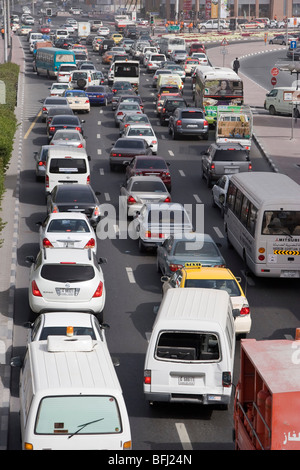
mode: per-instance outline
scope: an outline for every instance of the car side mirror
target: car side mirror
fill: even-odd
[[[21,368],[23,364],[23,359],[19,356],[14,356],[16,357],[12,357],[10,363],[11,367],[16,367]]]
[[[232,312],[234,318],[238,317],[239,315],[240,317],[240,311],[237,307],[236,309],[233,309]]]

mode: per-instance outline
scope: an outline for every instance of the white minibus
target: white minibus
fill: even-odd
[[[224,225],[229,245],[233,246],[245,262],[245,268],[250,269],[256,276],[267,277],[300,278],[300,185],[284,174],[269,172],[254,172],[252,173],[240,173],[232,176],[228,187],[224,219]]]
[[[22,450],[122,450],[131,449],[131,434],[128,416],[120,384],[105,341],[92,340],[90,336],[65,336],[48,336],[48,340],[34,341],[29,344],[20,375],[20,419]],[[17,365],[17,358],[12,358],[12,365]]]
[[[169,289],[163,297],[152,331],[146,355],[144,369],[144,391],[145,397],[150,403],[157,402],[182,402],[206,405],[217,405],[227,409],[231,399],[235,346],[235,330],[231,300],[227,292],[213,289],[191,288]]]

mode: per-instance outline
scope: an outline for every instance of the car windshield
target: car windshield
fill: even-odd
[[[39,337],[39,340],[47,340],[48,336],[58,335],[59,336],[64,336],[66,333],[66,327],[62,326],[58,327],[54,327],[45,327],[43,328]],[[96,340],[96,338],[94,330],[90,327],[73,326],[73,336],[77,336],[86,335],[91,336],[92,340]]]
[[[61,219],[57,220],[54,220],[50,221],[47,231],[49,233],[70,233],[68,232],[75,233],[80,232],[89,233],[90,231],[89,227],[86,221],[81,219]]]
[[[175,242],[174,255],[182,255],[186,256],[187,255],[193,257],[203,256],[208,257],[214,257],[219,256],[217,249],[214,243],[205,241],[184,241],[180,240]]]
[[[241,296],[241,293],[237,284],[234,280],[220,279],[222,280],[200,279],[186,279],[185,283],[185,287],[204,288],[223,290],[227,292],[231,297]]]
[[[42,266],[41,273],[41,278],[51,281],[65,283],[85,282],[91,280],[95,277],[94,267],[90,265],[82,265],[74,263],[75,264],[46,264]]]
[[[159,181],[135,181],[131,186],[131,191],[138,192],[166,192],[166,189],[163,183]]]
[[[154,133],[150,126],[149,128],[129,129],[128,134],[129,137],[134,136],[143,136],[150,137],[154,136]]]

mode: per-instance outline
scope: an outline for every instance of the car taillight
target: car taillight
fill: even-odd
[[[137,202],[136,201],[133,196],[129,196],[127,200],[128,205],[129,204],[133,204]]]
[[[247,306],[243,306],[245,307],[242,307],[240,311],[240,315],[246,315],[250,314],[250,308]]]
[[[43,247],[47,248],[52,247],[53,247],[52,243],[46,238],[44,238],[43,241]]]
[[[248,166],[248,171],[251,171],[252,169],[252,165],[250,162]]]
[[[95,246],[95,239],[93,238],[91,238],[86,244],[84,248],[94,248]]]
[[[45,107],[43,107],[43,111],[47,111],[47,108]]]
[[[156,145],[158,143],[156,142],[158,141],[155,140],[151,141],[152,146],[153,145]]]
[[[89,176],[88,174],[86,183],[89,184],[90,184],[90,174]]]
[[[45,184],[46,188],[49,188],[49,177],[47,174],[45,177]]]
[[[263,255],[259,255],[258,258],[260,261],[264,261],[265,260],[265,256]]]
[[[182,120],[177,120],[176,123],[177,126],[181,126],[182,124]]]
[[[173,272],[177,271],[179,269],[183,268],[183,266],[179,264],[172,264],[172,262],[169,266],[170,271]]]
[[[59,211],[57,206],[55,205],[52,210],[52,213],[58,213]]]
[[[93,213],[94,216],[99,216],[100,214],[100,208],[97,206],[95,206]]]
[[[32,294],[35,296],[42,297],[42,295],[39,290],[38,285],[37,287],[36,281],[32,281]]]
[[[85,103],[89,103],[89,99],[88,98],[85,102]]]
[[[215,164],[213,163],[211,163],[210,168],[211,170],[215,169]]]
[[[46,162],[40,161],[38,164],[38,166],[46,166]]]
[[[122,113],[121,111],[117,113],[118,116],[123,115],[123,111]]]
[[[100,280],[100,282],[93,296],[93,298],[97,298],[102,296],[103,290],[103,284]]]
[[[81,143],[76,147],[79,148],[83,148],[83,145]]]
[[[204,126],[208,126],[208,121],[204,120],[203,124]]]
[[[76,130],[80,132],[82,131],[81,127],[75,127],[75,131]]]
[[[144,373],[144,384],[151,384],[151,371],[149,370],[145,370]]]
[[[49,131],[54,132],[55,132],[55,127],[51,126],[49,129]]]
[[[166,110],[166,108],[162,108],[161,112],[164,113]]]
[[[222,373],[222,386],[225,387],[230,387],[232,382],[231,379],[231,373],[230,371],[226,371]]]
[[[171,202],[171,198],[169,197],[168,197],[163,201],[166,203]]]

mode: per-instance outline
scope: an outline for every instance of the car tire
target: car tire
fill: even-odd
[[[284,41],[283,40],[281,45],[286,45],[286,42]]]
[[[82,78],[78,79],[76,83],[77,83],[77,86],[81,89],[85,88],[86,84],[86,80]]]
[[[273,41],[271,40],[270,39],[269,44],[273,44]]]
[[[275,107],[272,105],[269,107],[269,114],[271,115],[275,115],[276,113]]]

